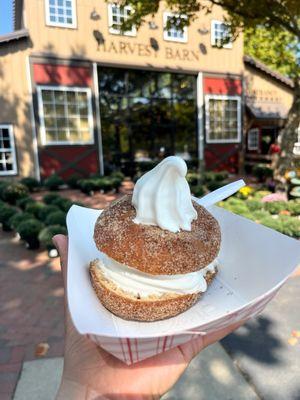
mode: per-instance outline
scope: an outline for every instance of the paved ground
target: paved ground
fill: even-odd
[[[37,398],[51,400],[53,396],[45,386],[28,384],[25,391],[27,382],[39,373],[41,377],[38,381],[55,389],[59,376],[61,360],[63,353],[63,291],[58,259],[50,260],[44,251],[29,251],[10,233],[0,232],[0,381],[0,400],[12,399],[19,379],[15,400],[33,400]],[[299,311],[300,293],[300,271],[289,281],[262,315],[252,321],[222,342],[224,349],[219,345],[213,346],[198,356],[184,375],[171,392],[166,395],[164,399],[211,400],[250,400],[254,399],[275,400],[300,400],[299,368],[300,350],[300,315]],[[117,196],[98,194],[90,198],[70,190],[59,193],[75,200],[85,202],[88,206],[102,208]],[[50,346],[42,360],[37,354],[39,343],[46,343]],[[38,390],[49,392],[49,397],[39,397]],[[131,190],[128,182],[121,192]],[[49,370],[57,372],[49,378]]]
[[[63,289],[58,258],[50,259],[45,251],[35,251],[27,250],[23,244],[11,233],[4,232],[0,229],[0,335],[0,400],[6,400],[11,398],[20,374],[23,361],[36,360],[37,345],[46,342],[49,346],[46,357],[55,357],[63,355]],[[59,191],[59,194],[84,203],[90,207],[103,208],[119,195],[113,194],[104,195],[99,193],[92,197],[88,197],[77,191],[71,190]],[[127,193],[132,187],[131,182],[125,182],[125,186],[121,189],[121,193]],[[46,193],[36,193],[35,197],[39,199]]]

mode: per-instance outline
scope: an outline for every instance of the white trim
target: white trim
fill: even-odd
[[[254,150],[258,150],[259,148],[259,129],[257,128],[251,128],[253,129],[249,129],[247,133],[247,149],[251,151]],[[257,145],[255,146],[250,145],[250,134],[253,134],[254,132],[257,136]]]
[[[227,24],[222,21],[213,19],[212,21],[211,19],[211,46],[216,47],[218,47],[216,35],[215,37],[215,25],[220,25],[225,24],[225,25]],[[229,43],[224,44],[221,46],[219,47],[226,49],[232,49],[233,45],[232,46],[232,41],[227,42]]]
[[[199,72],[197,76],[197,109],[198,141],[198,157],[201,162],[204,158],[204,130],[203,111],[204,105],[203,84],[203,73]]]
[[[241,139],[241,97],[239,96],[221,95],[212,95],[209,94],[205,95],[205,119],[206,143],[240,143]],[[212,100],[210,99],[221,100],[236,100],[237,102],[237,138],[235,139],[210,139],[209,136],[210,121],[209,120],[209,100]]]
[[[38,181],[41,181],[39,162],[38,151],[37,133],[36,126],[33,103],[33,95],[32,84],[30,66],[30,60],[28,55],[26,58],[26,73],[28,85],[28,90],[30,99],[29,103],[30,111],[30,115],[32,131],[32,140],[33,146],[34,160],[34,164],[35,176]]]
[[[14,138],[13,129],[13,125],[11,124],[0,124],[0,129],[8,129],[9,133],[10,144],[10,148],[0,148],[0,154],[6,152],[8,152],[12,154],[13,162],[13,170],[7,171],[0,171],[0,176],[16,175],[18,172],[16,156],[16,151]]]
[[[76,0],[69,0],[67,1],[71,1],[72,19],[72,24],[68,23],[64,23],[56,22],[51,21],[50,8],[51,7],[52,7],[49,2],[51,0],[44,0],[45,8],[45,18],[46,24],[47,26],[58,27],[73,29],[77,29],[77,15],[76,4]]]
[[[83,145],[94,144],[93,120],[92,105],[92,99],[91,88],[84,87],[68,86],[39,85],[37,88],[38,101],[38,105],[40,124],[41,143],[46,146],[57,145]],[[43,107],[42,94],[42,90],[66,91],[81,92],[87,94],[88,115],[88,119],[89,129],[91,140],[87,141],[47,141],[46,138],[45,119]]]
[[[175,14],[171,12],[164,12],[163,15],[163,36],[164,40],[169,41],[176,42],[187,43],[188,41],[188,33],[187,26],[183,27],[183,37],[181,38],[178,37],[178,38],[169,37],[168,34],[168,30],[166,29],[167,23],[168,18],[171,17],[182,18],[186,18],[186,16],[184,15]]]
[[[113,6],[119,8],[120,10],[120,6],[118,4],[114,3],[109,3],[107,4],[108,16],[108,27],[109,33],[117,35],[132,36],[136,36],[137,32],[136,29],[137,28],[133,25],[130,31],[126,31],[122,32],[121,30],[113,27],[114,23],[113,21],[112,8]],[[132,7],[130,6],[123,6],[124,10],[126,11],[128,10],[133,11]]]
[[[102,138],[101,119],[100,112],[99,95],[98,78],[97,63],[93,61],[93,71],[94,93],[95,102],[96,120],[96,126],[98,137],[98,142],[99,160],[99,164],[100,174],[104,176],[104,172],[103,151]]]

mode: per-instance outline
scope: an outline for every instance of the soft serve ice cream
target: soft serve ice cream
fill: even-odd
[[[90,271],[93,285],[99,298],[108,309],[124,318],[148,321],[165,318],[183,311],[198,299],[200,294],[206,291],[208,284],[217,272],[216,254],[218,253],[220,242],[219,226],[212,216],[203,208],[192,202],[190,189],[186,179],[187,167],[184,161],[178,157],[172,156],[165,159],[136,182],[132,196],[126,196],[113,204],[101,214],[96,223],[94,237],[96,245],[102,253],[97,260],[91,263]],[[127,304],[124,312],[115,306],[119,299],[121,305]],[[143,309],[144,302],[153,307],[155,303],[160,309],[153,308]],[[110,301],[113,295],[114,301]]]
[[[187,166],[183,159],[175,156],[170,156],[162,161],[154,168],[141,177],[136,183],[134,189],[132,199],[132,203],[136,210],[136,216],[134,220],[135,223],[154,225],[172,232],[176,232],[183,230],[190,231],[192,221],[197,218],[197,213],[192,204],[190,188],[185,178],[187,171]]]

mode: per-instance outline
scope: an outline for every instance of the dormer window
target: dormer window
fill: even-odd
[[[187,26],[185,26],[181,29],[178,25],[178,22],[180,22],[180,19],[186,19],[186,16],[182,15],[175,14],[168,12],[164,12],[163,16],[164,36],[164,40],[177,42],[181,42],[186,43],[188,40]],[[171,22],[171,26],[169,28],[168,26]],[[173,21],[175,21],[176,19],[177,23]]]
[[[58,27],[71,28],[75,29],[77,27],[76,14],[76,0],[45,0],[46,22],[47,26],[54,26]]]
[[[122,31],[122,24],[128,20],[132,13],[133,12],[131,7],[130,6],[126,6],[122,7],[120,5],[112,3],[108,3],[108,14],[109,32],[113,34],[131,36],[136,36],[136,30],[135,26],[132,26],[130,30],[124,31]]]
[[[228,48],[228,49],[232,48],[231,34],[230,31],[228,24],[225,23],[221,21],[216,20],[212,20],[211,23],[211,45],[217,47]]]

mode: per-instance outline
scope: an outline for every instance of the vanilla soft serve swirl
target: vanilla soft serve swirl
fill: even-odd
[[[136,182],[133,193],[132,199],[132,203],[136,210],[136,215],[134,222],[138,224],[155,225],[163,229],[173,232],[179,232],[180,230],[191,231],[191,224],[193,220],[197,218],[197,213],[192,204],[190,188],[185,178],[187,171],[186,163],[180,157],[170,156],[165,159],[154,168],[145,174]]]
[[[205,277],[208,272],[215,273],[217,266],[217,259],[206,267],[198,271],[186,274],[172,275],[151,275],[137,270],[123,264],[119,263],[102,253],[101,258],[98,262],[98,266],[106,278],[115,283],[115,285],[123,290],[141,298],[153,295],[158,296],[165,294],[171,293],[179,295],[189,294],[201,292],[205,292],[207,288],[207,284]]]

